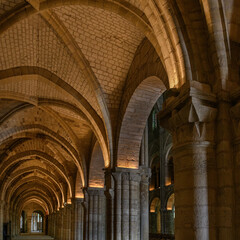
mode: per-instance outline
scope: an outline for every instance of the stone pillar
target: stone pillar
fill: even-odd
[[[88,212],[89,214],[88,207],[89,209],[88,199],[89,201],[88,193],[86,189],[86,188],[83,189],[84,195],[84,200],[82,204],[82,205],[84,209],[84,224],[83,228],[84,228],[83,234],[83,238],[84,240],[88,240],[88,234],[89,224],[88,226],[89,219]]]
[[[240,145],[240,97],[239,99],[234,106],[230,109],[233,129],[233,156],[233,166],[234,172],[233,170],[234,175],[235,189],[235,195],[234,193],[235,201],[235,220],[235,239],[240,239],[240,227],[239,229],[240,223],[240,200],[239,202],[240,194]]]
[[[218,105],[217,128],[217,143],[216,147],[217,167],[218,193],[217,191],[217,222],[216,220],[217,227],[217,231],[218,239],[221,240],[227,239],[230,240],[234,239],[234,228],[233,230],[234,222],[234,201],[233,197],[235,193],[234,194],[233,179],[234,179],[233,162],[232,125],[230,114],[230,106],[231,108],[230,98],[228,92],[223,91],[218,94]]]
[[[14,211],[10,211],[12,212],[11,217],[11,236],[16,236],[17,234],[16,232],[17,228],[16,230],[17,226],[15,225],[19,224],[20,226],[20,217],[18,223],[17,220],[16,212]]]
[[[215,141],[215,121],[217,113],[216,106],[216,97],[211,92],[209,87],[203,84],[192,82],[189,86],[185,85],[181,90],[179,96],[170,98],[172,100],[167,100],[164,110],[160,112],[159,116],[161,125],[170,130],[173,138],[173,154],[175,182],[174,188],[176,213],[175,224],[175,236],[176,240],[183,240],[187,239],[196,240],[211,240],[216,239],[215,210],[216,200],[216,188],[217,184],[216,179]]]
[[[67,218],[66,227],[66,233],[65,237],[66,235],[65,239],[67,240],[71,239],[72,221],[72,216],[73,210],[72,212],[73,205],[71,204],[67,204],[66,208],[65,206],[66,210],[66,220]]]
[[[31,233],[31,222],[32,216],[27,216],[27,233],[31,234],[29,233]]]
[[[57,240],[61,240],[61,226],[62,228],[61,223],[62,219],[61,215],[61,211],[59,209],[56,213],[56,234],[55,236]]]
[[[56,223],[56,212],[53,212],[52,215],[52,219],[51,217],[52,225],[51,223],[52,227],[51,232],[53,237],[55,238],[56,234],[56,226],[57,228]]]
[[[48,235],[51,236],[52,236],[52,214],[49,214],[48,219]]]
[[[143,240],[148,240],[149,238],[149,179],[151,175],[151,169],[150,169],[146,167],[140,167],[141,178],[140,187],[140,218],[141,222],[140,229],[140,239]]]
[[[115,232],[115,239],[120,240],[134,240],[140,239],[140,186],[141,176],[139,170],[133,169],[120,168],[116,168],[114,173],[112,173],[114,177],[115,181],[115,216],[114,220]]]
[[[20,216],[22,216],[17,214],[15,216],[15,236],[20,234]],[[15,212],[15,213],[18,211],[14,210]],[[23,225],[24,227],[24,222]]]
[[[4,216],[4,212],[5,202],[4,201],[0,201],[0,240],[3,240],[3,230]]]
[[[106,222],[107,226],[106,227],[106,239],[108,240],[112,240],[116,239],[114,237],[114,210],[115,212],[114,203],[114,195],[115,197],[114,190],[114,179],[112,173],[112,171],[108,169],[106,169],[105,174],[105,185],[106,189],[105,193],[106,199],[106,207],[107,205],[106,212],[106,217],[107,215]]]
[[[71,204],[66,204],[62,210],[62,240],[67,240],[71,238]]]
[[[47,230],[46,227],[47,227],[46,224],[48,220],[47,221],[48,217],[46,214],[44,217],[43,215],[42,224],[42,230],[44,234],[48,234],[46,230]]]
[[[105,211],[105,206],[106,204],[104,192],[105,189],[95,188],[91,188],[89,187],[85,189],[85,192],[87,192],[88,198],[87,196],[88,202],[88,238],[84,238],[90,240],[105,240],[106,236],[106,231],[105,216],[106,218]]]
[[[72,217],[72,240],[83,240],[83,227],[84,213],[84,209],[82,205],[83,201],[83,199],[74,199],[73,202],[73,207],[72,212],[73,210]]]
[[[60,208],[58,212],[58,217],[57,232],[57,240],[63,240],[64,234],[64,208]]]

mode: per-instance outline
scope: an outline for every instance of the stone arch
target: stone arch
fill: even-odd
[[[81,174],[81,177],[84,184],[85,182],[85,178],[83,177],[87,175],[83,173],[86,171],[84,165],[84,161],[80,166],[78,161],[79,157],[78,153],[76,151],[65,139],[54,132],[50,129],[46,127],[40,125],[32,124],[34,125],[30,125],[12,128],[8,130],[4,131],[1,132],[0,139],[1,144],[14,139],[26,138],[33,137],[33,138],[37,136],[36,131],[36,129],[38,133],[42,134],[51,141],[52,141],[65,147],[70,154],[75,160],[75,162]]]
[[[93,148],[91,158],[89,172],[89,187],[93,187],[102,188],[104,187],[104,170],[103,172],[104,167],[104,163],[103,156],[102,152],[101,147],[98,141],[96,141]]]
[[[54,212],[52,211],[57,210],[57,208],[56,204],[54,204],[53,200],[49,199],[51,198],[47,196],[42,192],[38,190],[36,193],[36,190],[30,190],[23,187],[20,189],[23,190],[23,195],[18,198],[13,198],[12,201],[16,209],[14,210],[21,212],[24,207],[25,204],[26,206],[26,199],[32,198],[30,197],[36,198],[43,201],[44,202],[44,206],[47,206],[48,212],[49,213]]]
[[[168,195],[166,207],[165,224],[166,231],[167,233],[172,235],[174,234],[175,218],[175,196],[173,192],[172,192]]]
[[[26,206],[30,204],[31,203],[35,203],[40,206],[45,213],[47,212],[48,213],[52,211],[49,211],[48,207],[44,201],[41,197],[34,196],[30,196],[20,202],[19,207],[21,206],[21,208],[19,208],[19,211],[20,212],[24,210]],[[36,209],[36,210],[40,208],[39,207],[37,208]]]
[[[158,53],[168,70],[169,77],[173,83],[170,85],[174,86],[179,85],[185,80],[185,63],[182,59],[183,55],[178,34],[176,31],[176,25],[169,9],[172,6],[168,5],[167,7],[163,4],[158,4],[158,6],[146,3],[141,6],[144,10],[144,12],[134,6],[130,3],[123,4],[118,2],[116,3],[108,1],[103,4],[101,2],[81,0],[83,1],[74,0],[76,1],[71,1],[71,5],[77,4],[78,5],[86,5],[101,8],[115,13],[125,18],[139,28],[145,34],[155,47]],[[32,6],[25,6],[15,14],[6,18],[1,25],[1,33],[5,31],[15,23],[37,12]],[[69,3],[65,4],[61,0],[39,3],[39,10],[41,11],[65,5],[69,5]],[[154,31],[161,34],[157,34],[157,38],[152,30],[151,25],[155,27]],[[160,16],[160,13],[164,17],[164,21]],[[156,22],[158,18],[160,24]],[[178,77],[174,76],[176,72]]]
[[[60,184],[52,173],[48,171],[47,170],[40,167],[36,167],[36,165],[34,168],[32,167],[27,168],[16,171],[12,176],[11,174],[11,178],[7,178],[6,181],[4,181],[0,189],[1,189],[1,199],[5,199],[5,194],[7,190],[7,189],[11,184],[16,179],[23,174],[29,172],[27,171],[32,171],[36,170],[42,172],[42,173],[46,173],[51,180],[57,185],[60,190],[62,197],[63,200],[64,198],[64,191],[63,186],[60,185]]]
[[[29,192],[29,193],[23,196],[24,197],[15,201],[14,202],[14,203],[16,207],[16,212],[21,213],[26,205],[34,199],[38,200],[38,203],[43,203],[38,205],[42,206],[42,208],[46,210],[46,212],[50,213],[54,211],[54,209],[51,203],[45,196],[41,194],[37,194],[33,192]]]
[[[118,143],[117,156],[117,161],[116,165],[119,167],[132,168],[138,168],[139,154],[140,147],[143,133],[148,117],[155,103],[162,93],[166,88],[162,81],[158,77],[152,76],[144,79],[134,92],[129,102],[123,115],[122,122],[120,127],[120,131]]]
[[[159,198],[157,197],[156,197],[152,199],[150,206],[150,233],[160,233],[161,231],[161,216],[160,212],[161,202]]]
[[[33,156],[37,156],[44,161],[45,161],[53,165],[58,172],[62,175],[66,182],[70,191],[70,195],[72,198],[72,187],[73,187],[70,179],[69,176],[62,165],[53,158],[45,153],[34,150],[32,151],[26,151],[19,154],[17,154],[11,157],[4,162],[0,168],[2,171],[6,171],[6,169],[10,167],[15,163],[20,161],[24,161],[25,156],[26,157]]]
[[[65,92],[66,92],[78,102],[78,106],[79,108],[90,122],[93,128],[94,132],[100,143],[103,150],[105,165],[108,166],[110,165],[109,153],[108,152],[107,137],[104,124],[101,118],[83,96],[78,92],[70,85],[64,81],[56,75],[48,70],[43,68],[34,66],[30,66],[26,67],[20,66],[21,67],[13,68],[9,69],[0,71],[0,80],[3,80],[7,78],[20,76],[27,75],[38,75],[44,78],[55,85],[57,87]],[[31,97],[27,97],[26,95],[20,94],[7,93],[1,92],[1,98],[10,98],[22,101],[23,100],[28,102],[34,105],[38,105],[39,100]]]
[[[60,202],[60,197],[58,191],[57,193],[57,189],[55,189],[51,186],[48,185],[43,179],[37,178],[37,179],[33,177],[28,177],[30,178],[27,178],[18,182],[12,189],[8,191],[7,198],[7,202],[11,203],[10,202],[10,201],[15,193],[22,187],[28,187],[23,185],[30,185],[29,183],[33,182],[35,180],[39,183],[50,192],[52,196],[54,196],[57,201],[57,208],[60,208],[62,204]],[[23,199],[24,194],[20,194],[15,197],[15,201],[17,199]],[[34,184],[32,184],[31,187],[34,187]]]
[[[175,197],[174,193],[170,193],[167,199],[166,209],[169,210],[173,210],[174,208],[175,201]]]

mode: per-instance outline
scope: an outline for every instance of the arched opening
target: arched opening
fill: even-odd
[[[165,184],[166,186],[170,186],[170,185],[174,184],[174,171],[173,158],[171,154],[171,149],[167,155],[166,159],[165,172]]]
[[[34,233],[42,233],[43,231],[43,222],[44,216],[42,212],[40,211],[35,211],[32,213],[31,226],[31,232]]]
[[[25,211],[22,211],[20,218],[20,232],[22,233],[26,233],[27,231],[27,216]]]
[[[156,157],[153,161],[151,165],[151,176],[149,188],[150,190],[151,191],[160,187],[160,162],[158,157]]]
[[[167,207],[166,222],[166,233],[169,234],[173,235],[174,233],[175,217],[175,197],[173,192],[169,197],[167,203],[167,205],[166,209]]]
[[[149,187],[149,199],[152,200],[150,206],[149,225],[150,239],[174,239],[174,220],[175,216],[174,197],[174,167],[172,153],[172,138],[169,132],[165,129],[161,127],[155,119],[158,113],[162,108],[162,105],[165,97],[164,93],[157,101],[152,110],[150,115],[148,119],[148,145],[150,161],[149,167],[151,168],[151,175]]]
[[[156,198],[153,199],[150,206],[150,233],[161,233],[161,215],[160,211],[161,207],[161,203],[160,199],[156,197]]]

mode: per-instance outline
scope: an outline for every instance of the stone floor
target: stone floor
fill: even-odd
[[[55,238],[52,238],[52,237],[40,234],[22,234],[22,235],[14,237],[13,240],[52,240]]]

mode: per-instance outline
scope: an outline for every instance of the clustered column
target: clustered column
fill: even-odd
[[[49,235],[53,237],[58,240],[82,240],[83,238],[83,207],[82,205],[83,199],[73,199],[71,204],[66,204],[64,208],[62,208],[58,211],[54,212],[48,216],[48,229]]]
[[[82,203],[83,203],[83,199],[76,199],[73,201],[72,216],[72,237],[71,239],[79,240],[83,240],[83,227],[84,211]]]
[[[151,169],[143,166],[141,167],[140,168],[141,181],[140,184],[140,218],[141,222],[140,226],[141,232],[141,240],[148,240],[149,238],[149,179],[151,175]]]
[[[146,192],[146,188],[147,182],[143,181],[141,186],[141,181],[142,177],[140,171],[136,169],[116,168],[115,172],[112,173],[114,177],[115,181],[115,214],[114,218],[115,234],[115,239],[120,240],[136,240],[141,238],[141,234],[148,235],[147,230],[142,229],[142,232],[140,232],[141,225],[141,221],[145,221],[143,219],[145,214],[144,213],[148,212],[148,193]],[[142,216],[140,213],[141,208],[145,207],[147,208],[142,212]],[[142,194],[140,193],[142,189]]]
[[[85,203],[85,208],[88,208],[85,214],[85,219],[89,220],[84,222],[88,224],[85,228],[85,233],[84,235],[86,240],[105,240],[106,234],[106,199],[104,193],[104,189],[95,188],[91,188],[89,187],[85,189],[85,198],[87,201],[87,203]]]

